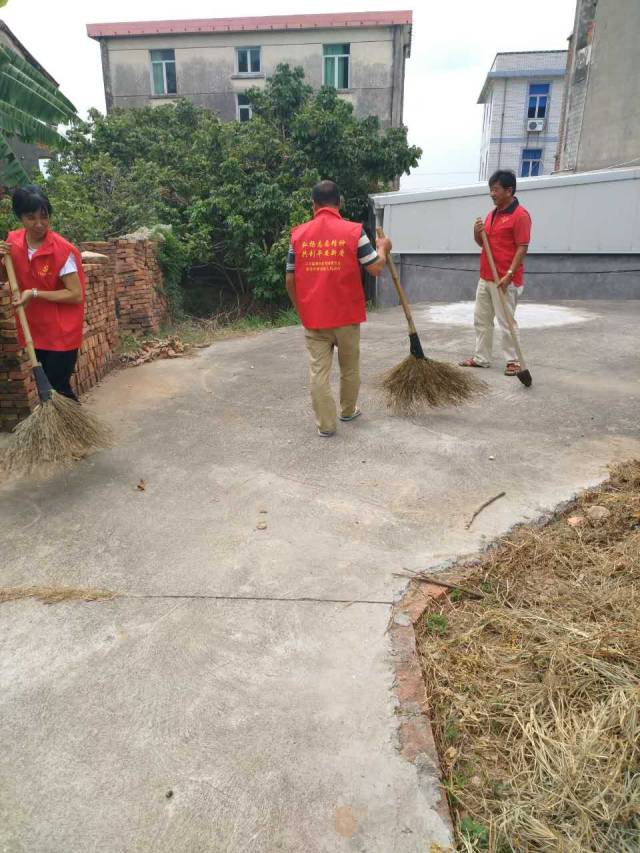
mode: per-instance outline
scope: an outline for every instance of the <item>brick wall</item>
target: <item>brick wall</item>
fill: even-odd
[[[157,331],[166,318],[167,306],[162,274],[156,259],[154,242],[142,240],[117,240],[108,242],[82,244],[84,268],[87,280],[87,297],[83,343],[73,381],[77,394],[87,393],[114,365],[121,331],[144,333]],[[9,291],[0,289],[0,430],[10,430],[37,405],[37,395],[26,353],[19,345]]]
[[[81,245],[82,250],[100,253],[108,256],[112,265],[115,264],[116,289],[116,310],[120,331],[136,333],[157,332],[167,316],[167,304],[162,273],[156,257],[156,242],[140,239],[118,239],[108,242],[88,242]]]

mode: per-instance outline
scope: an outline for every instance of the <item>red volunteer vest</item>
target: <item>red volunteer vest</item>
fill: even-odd
[[[79,250],[55,232],[49,231],[43,244],[29,262],[25,229],[19,229],[8,234],[7,240],[11,245],[11,254],[19,286],[22,291],[36,288],[42,291],[60,290],[64,286],[59,274],[71,252],[75,257],[83,292],[83,302],[79,304],[58,304],[36,298],[31,300],[25,309],[35,348],[56,351],[67,351],[80,348],[82,341],[85,304],[85,279]],[[19,322],[16,316],[20,346],[26,345]]]
[[[313,220],[293,228],[291,240],[295,258],[295,289],[301,321],[304,327],[311,329],[335,328],[365,322],[366,318],[364,290],[362,285],[360,265],[357,254],[362,225],[343,219],[335,208],[320,208]]]

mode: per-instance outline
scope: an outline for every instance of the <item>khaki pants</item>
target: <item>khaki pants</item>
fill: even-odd
[[[491,361],[494,327],[494,317],[496,317],[501,330],[501,339],[503,356],[506,363],[518,361],[507,322],[504,316],[500,299],[494,283],[480,279],[477,287],[474,318],[474,325],[476,333],[476,345],[474,360],[483,365],[489,366]],[[516,327],[516,335],[519,335],[515,318],[515,312],[523,287],[508,285],[506,296]]]
[[[341,416],[348,417],[355,412],[360,384],[359,362],[360,324],[355,324],[336,328],[316,330],[305,328],[305,339],[310,358],[310,376],[312,401],[318,429],[324,432],[332,432],[336,430],[337,420],[336,406],[331,389],[330,378],[334,347],[338,348],[338,358],[340,369],[340,402]]]

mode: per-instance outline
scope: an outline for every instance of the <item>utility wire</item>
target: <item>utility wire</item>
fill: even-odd
[[[598,270],[586,270],[582,271],[576,270],[536,271],[527,270],[526,276],[567,275],[578,275],[582,276],[591,275],[608,275],[630,273],[640,273],[640,268],[626,268],[628,269]],[[469,268],[442,266],[431,264],[422,264],[406,262],[400,259],[399,264],[400,270],[404,267],[410,267],[432,269],[455,272],[478,272],[478,267]]]

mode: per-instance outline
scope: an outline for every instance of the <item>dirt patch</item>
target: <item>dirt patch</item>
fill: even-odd
[[[116,593],[106,590],[82,588],[21,587],[7,588],[0,588],[0,604],[30,598],[34,598],[46,604],[54,604],[69,601],[81,601],[88,602],[112,600],[116,597]]]
[[[603,486],[586,492],[545,526],[521,528],[504,538],[481,559],[438,578],[465,590],[448,588],[446,595],[432,600],[417,625],[417,643],[427,684],[429,707],[446,787],[462,851],[623,852],[640,850],[640,460],[618,466]]]

